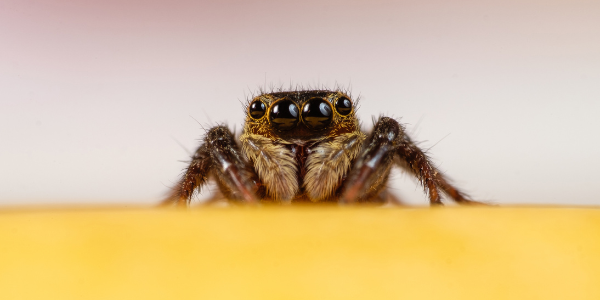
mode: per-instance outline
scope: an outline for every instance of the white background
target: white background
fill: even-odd
[[[338,84],[351,89],[353,95],[362,97],[359,114],[366,130],[372,126],[371,117],[382,114],[400,118],[414,138],[429,151],[436,164],[475,198],[505,204],[600,205],[597,183],[600,179],[597,138],[600,126],[600,1],[307,1],[23,1],[3,0],[0,4],[0,205],[79,203],[156,203],[177,179],[191,152],[197,147],[203,131],[197,121],[207,128],[222,121],[240,130],[244,113],[240,103],[263,86],[303,85],[334,88]],[[396,174],[391,185],[395,192],[410,203],[427,204],[423,192],[409,176]]]

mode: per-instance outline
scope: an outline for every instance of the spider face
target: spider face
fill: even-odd
[[[393,166],[403,167],[419,180],[428,194],[432,205],[441,205],[440,191],[460,203],[475,203],[451,185],[433,165],[425,154],[405,133],[403,126],[392,118],[380,117],[368,137],[360,128],[354,101],[346,94],[340,91],[314,90],[268,93],[260,95],[248,101],[244,130],[237,140],[225,125],[213,127],[207,133],[202,144],[195,153],[184,175],[164,203],[188,204],[195,190],[200,188],[212,177],[218,184],[221,192],[229,201],[252,203],[262,202],[281,203],[291,203],[302,202],[383,203],[390,200],[385,188],[390,171]]]
[[[290,143],[300,144],[318,140],[358,130],[358,121],[354,113],[354,105],[350,97],[343,93],[338,91],[313,90],[300,92],[280,92],[260,95],[252,99],[247,107],[247,113],[245,127],[246,133],[260,135],[272,139],[286,141]]]

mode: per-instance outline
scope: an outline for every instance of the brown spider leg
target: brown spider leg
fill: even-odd
[[[344,203],[362,202],[378,194],[383,188],[388,176],[395,157],[405,162],[409,168],[420,181],[428,193],[431,205],[442,205],[440,194],[438,190],[437,172],[423,151],[416,146],[404,133],[404,129],[396,120],[386,117],[382,117],[378,121],[364,151],[360,155],[354,167],[349,174],[349,179],[346,183],[340,201]]]
[[[406,163],[408,169],[416,176],[423,186],[428,192],[431,205],[443,205],[438,189],[438,187],[442,188],[449,185],[441,185],[438,179],[443,178],[439,172],[435,169],[426,154],[412,142],[410,138],[406,135],[402,135],[399,145],[396,151],[398,158]],[[456,189],[454,191],[459,192]]]
[[[398,142],[398,139],[402,131],[401,127],[394,119],[384,117],[379,119],[361,154],[357,158],[356,162],[348,174],[348,178],[344,184],[340,199],[340,203],[368,202],[372,198],[376,197],[380,193],[384,187],[390,172]]]
[[[225,197],[229,199],[240,200],[250,203],[257,203],[257,198],[252,183],[256,177],[251,168],[245,160],[236,143],[233,135],[226,126],[217,126],[210,129],[205,137],[204,142],[198,149],[193,157],[191,162],[185,173],[168,198],[163,201],[164,205],[172,204],[185,205],[189,204],[195,188],[200,188],[207,182],[209,173],[213,172]]]
[[[424,179],[427,185],[426,188],[432,193],[429,187],[432,183],[440,189],[451,198],[451,199],[460,204],[472,204],[487,205],[487,204],[469,199],[468,195],[467,195],[449,183],[449,182],[441,172],[434,167],[425,153],[420,149],[416,145],[409,137],[405,135],[404,140],[398,149],[399,158],[403,159],[406,164],[401,166],[410,171],[425,185]],[[434,203],[438,205],[442,203]]]
[[[187,206],[191,200],[194,190],[205,185],[208,180],[208,176],[212,167],[209,153],[206,144],[202,144],[196,151],[189,166],[187,168],[184,174],[176,186],[172,188],[170,193],[167,198],[162,201],[161,205],[168,205],[175,204],[179,206]]]
[[[491,205],[489,204],[469,199],[468,195],[465,194],[449,183],[447,179],[440,173],[438,171],[436,178],[439,187],[449,196],[456,202],[460,204],[465,204],[470,205],[468,204],[479,205]]]

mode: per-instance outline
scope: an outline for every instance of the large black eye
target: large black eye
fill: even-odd
[[[336,109],[339,114],[345,116],[349,114],[352,110],[352,105],[351,101],[347,98],[345,97],[341,97],[336,101],[335,106]]]
[[[282,131],[289,130],[293,128],[297,125],[299,118],[298,109],[295,103],[290,100],[285,99],[277,102],[271,106],[270,110],[269,119],[273,127],[277,129]]]
[[[258,100],[253,102],[252,102],[249,107],[249,112],[252,118],[257,119],[259,119],[263,117],[266,111],[266,107],[264,103],[262,101]]]
[[[309,100],[304,104],[302,112],[302,118],[305,125],[311,129],[316,130],[322,129],[326,127],[331,123],[332,117],[332,111],[330,106],[325,100],[318,98],[314,98]]]

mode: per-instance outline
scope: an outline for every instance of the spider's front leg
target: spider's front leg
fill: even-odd
[[[205,185],[210,174],[213,174],[218,183],[222,193],[227,199],[240,200],[249,203],[256,203],[257,201],[255,185],[252,184],[257,178],[252,168],[244,159],[239,147],[235,141],[234,136],[226,126],[217,126],[210,129],[207,133],[202,144],[196,151],[189,166],[178,183],[173,189],[171,193],[163,202],[164,205],[176,204],[185,206],[189,204],[195,189],[200,188]]]
[[[429,193],[431,205],[441,205],[440,199],[438,191],[441,190],[453,200],[459,204],[469,204],[488,205],[488,204],[472,200],[464,193],[449,183],[448,179],[438,170],[433,165],[427,156],[407,135],[403,135],[401,142],[396,152],[398,158],[396,161],[398,165],[411,172],[416,176],[424,187]]]
[[[385,186],[392,166],[396,163],[411,171],[419,180],[427,192],[431,205],[442,205],[439,191],[442,190],[459,203],[479,203],[468,199],[464,194],[450,184],[444,177],[433,165],[425,153],[415,145],[405,133],[403,128],[396,120],[386,117],[382,117],[378,121],[363,151],[357,160],[346,181],[340,202],[345,203],[368,202],[379,194]]]
[[[340,200],[341,203],[370,202],[371,199],[375,199],[384,188],[388,178],[391,168],[394,164],[394,156],[401,142],[404,133],[402,128],[398,122],[390,118],[382,117],[377,122],[361,153],[349,173],[344,185]]]

